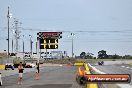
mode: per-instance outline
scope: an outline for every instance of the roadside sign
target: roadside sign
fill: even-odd
[[[40,47],[38,48],[43,49],[58,49],[58,39],[62,38],[62,34],[61,36],[62,32],[40,32],[36,34],[38,35],[37,39],[39,40],[39,45]]]

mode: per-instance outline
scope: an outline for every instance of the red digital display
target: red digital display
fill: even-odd
[[[40,38],[59,38],[60,36],[61,33],[62,35],[62,32],[39,32]]]
[[[49,37],[57,37],[58,36],[58,32],[43,32],[44,37],[48,38]]]

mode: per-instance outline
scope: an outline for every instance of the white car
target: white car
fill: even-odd
[[[35,64],[33,63],[26,63],[25,67],[27,68],[31,68],[35,67]]]

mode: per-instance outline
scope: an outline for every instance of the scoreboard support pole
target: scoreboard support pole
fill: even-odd
[[[39,52],[40,52],[39,56],[39,60],[42,58],[41,57],[41,48],[39,48]],[[41,44],[39,40],[39,46]],[[38,64],[39,62],[38,60]]]
[[[46,49],[46,61],[47,59],[47,47]],[[46,43],[46,45],[47,45],[47,44]]]

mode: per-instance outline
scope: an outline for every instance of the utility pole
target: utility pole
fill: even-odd
[[[73,36],[72,38],[72,59],[74,54],[73,51]]]
[[[14,23],[15,21],[15,35],[16,45],[15,49],[16,55],[17,58],[18,48],[18,41],[20,37],[20,30],[19,32],[18,27],[19,21],[15,19]]]
[[[19,21],[15,20],[15,27],[16,31],[15,29],[16,36],[15,34],[16,44],[16,55],[18,52],[18,22]]]
[[[23,36],[23,59],[25,63],[24,53],[25,55],[24,46],[24,34]]]
[[[74,54],[73,50],[74,46],[73,42],[75,35],[74,33],[71,33],[72,41],[72,57],[73,59]]]
[[[37,41],[36,43],[36,55],[37,53]]]
[[[68,38],[69,37],[71,37],[72,43],[72,59],[74,55],[74,54],[73,50],[74,46],[73,42],[75,35],[74,33],[71,33],[70,36],[68,34]]]
[[[32,40],[30,41],[31,47],[31,57],[33,52],[32,51],[32,42],[33,44]]]
[[[46,61],[47,59],[47,47],[46,49]]]
[[[8,12],[7,16],[8,22],[8,40],[7,38],[8,42],[8,63],[9,61],[9,21],[10,17],[9,8],[8,6]]]
[[[33,44],[31,37],[33,36],[29,35],[30,39],[30,56],[32,60],[33,63],[32,52],[32,42]]]
[[[13,54],[13,50],[14,46],[13,48],[14,43],[13,45],[13,38],[12,41],[12,52]]]

